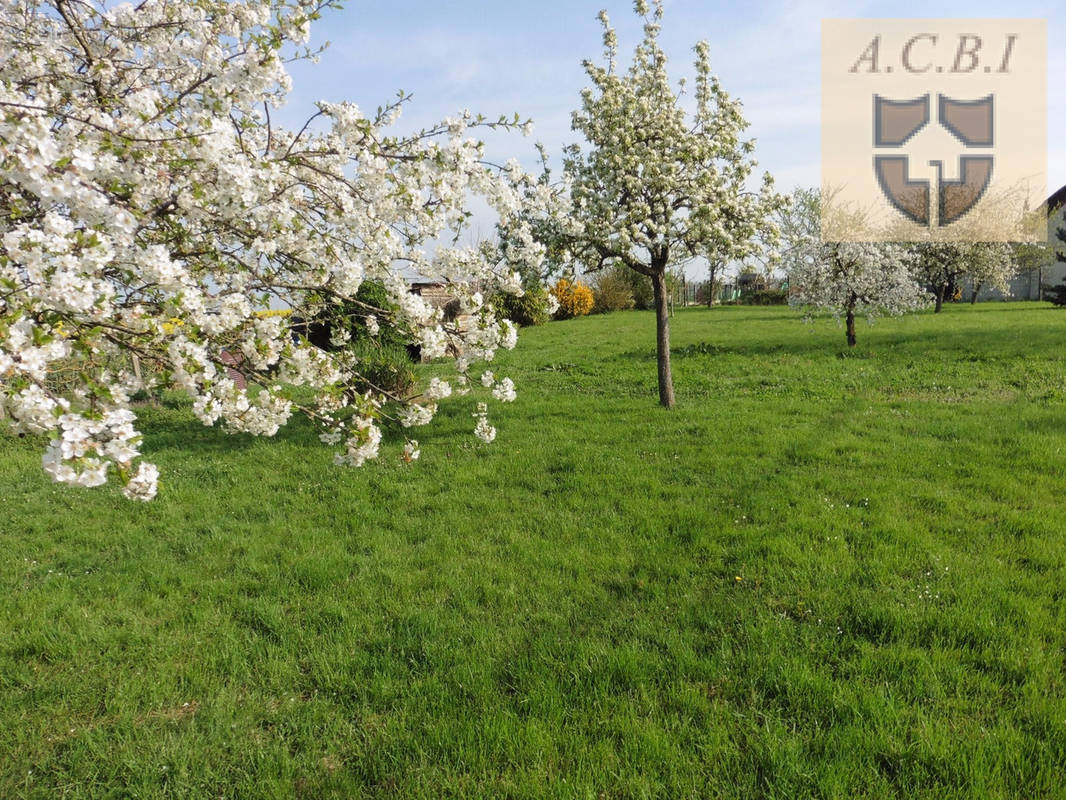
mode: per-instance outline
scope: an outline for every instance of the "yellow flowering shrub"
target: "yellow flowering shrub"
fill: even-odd
[[[555,315],[559,319],[565,319],[587,315],[592,311],[594,304],[594,294],[589,286],[579,281],[572,282],[564,278],[560,278],[551,290],[552,295],[558,300],[559,307]]]

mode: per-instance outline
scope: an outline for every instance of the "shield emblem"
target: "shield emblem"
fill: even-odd
[[[898,147],[903,145],[930,121],[930,96],[926,95],[909,101],[896,101],[874,95],[874,147]]]
[[[911,180],[909,176],[909,159],[904,156],[880,156],[875,158],[875,170],[879,184],[885,195],[893,206],[909,219],[921,225],[929,225],[930,201],[930,186],[927,180]]]
[[[937,169],[936,195],[937,226],[947,226],[957,221],[973,208],[985,193],[992,179],[994,158],[990,155],[959,156],[959,179],[952,181],[943,179],[942,160],[929,162]],[[883,193],[890,203],[908,219],[924,226],[931,225],[931,187],[929,181],[912,179],[909,173],[909,158],[904,155],[879,155],[874,158],[875,176]],[[967,148],[990,148],[994,142],[994,95],[970,101],[959,100],[939,94],[937,106],[938,122]],[[875,148],[900,148],[929,123],[931,100],[929,95],[902,101],[892,100],[875,94],[873,127]]]
[[[959,101],[940,94],[938,112],[940,123],[965,145],[972,148],[993,146],[994,140],[993,122],[994,118],[994,95],[989,95],[982,99],[971,101]]]
[[[993,169],[993,160],[991,156],[964,156],[959,159],[960,167],[960,178],[956,181],[947,181],[942,178],[938,179],[938,214],[940,226],[948,225],[958,220],[976,205],[985,192],[991,180]]]

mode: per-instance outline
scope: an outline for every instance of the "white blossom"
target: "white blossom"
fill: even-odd
[[[487,405],[483,402],[479,402],[477,406],[477,410],[474,416],[477,421],[474,432],[476,437],[486,443],[491,443],[495,439],[497,431],[494,427],[489,424],[487,414]]]
[[[620,263],[651,279],[657,297],[666,298],[666,271],[696,256],[728,261],[752,256],[775,237],[767,218],[781,202],[767,173],[755,191],[747,184],[754,169],[753,143],[742,138],[747,125],[739,102],[727,94],[711,71],[707,42],[696,44],[694,102],[683,103],[666,72],[667,58],[659,39],[664,0],[639,0],[633,7],[644,23],[644,36],[634,50],[631,66],[625,71],[617,69],[618,39],[605,11],[599,17],[603,27],[604,63],[583,63],[592,86],[582,91],[580,108],[572,114],[572,127],[587,140],[587,149],[577,144],[567,147],[564,168],[571,185],[573,227],[559,232],[558,241],[570,244],[574,257],[592,270]],[[665,301],[656,304],[660,403],[672,407],[674,399],[669,357],[669,322]]]
[[[501,402],[513,402],[516,398],[515,386],[513,382],[510,378],[505,378],[497,384],[493,390],[493,396]]]
[[[489,443],[493,442],[496,436],[496,428],[490,425],[486,417],[479,417],[475,430],[475,435],[485,443]]]
[[[352,103],[319,103],[320,124],[293,131],[268,122],[264,110],[282,105],[291,83],[286,67],[323,7],[319,0],[179,0],[125,5],[98,0],[56,6],[33,0],[11,0],[0,5],[0,346],[0,418],[15,432],[48,435],[43,468],[57,481],[88,487],[118,478],[130,498],[148,500],[157,493],[157,469],[141,459],[143,447],[129,403],[137,364],[146,387],[176,387],[191,395],[193,413],[206,425],[220,424],[229,432],[271,437],[297,412],[317,421],[339,464],[357,466],[378,455],[383,417],[418,426],[431,420],[438,400],[467,391],[466,370],[516,342],[515,328],[482,315],[469,328],[444,321],[441,310],[417,295],[397,271],[398,263],[437,272],[473,314],[480,314],[483,293],[522,291],[517,271],[540,267],[545,250],[529,233],[531,219],[545,218],[561,201],[511,162],[500,168],[485,163],[479,127],[522,128],[515,121],[484,122],[468,112],[408,134],[396,133],[404,99],[369,115]],[[451,358],[455,376],[431,384],[421,405],[417,386],[405,396],[353,389],[366,357],[343,326],[330,330],[330,352],[293,340],[293,320],[263,315],[268,303],[293,308],[306,319],[326,308],[346,307],[367,280],[386,287],[387,301],[352,314],[373,338],[389,327],[431,359]],[[509,233],[507,248],[462,246],[470,203],[485,201]],[[61,367],[82,382],[61,392],[53,379]],[[288,391],[302,386],[299,404]]]
[[[816,193],[799,192],[793,205],[795,223],[788,236],[789,304],[810,314],[815,311],[827,311],[846,322],[848,345],[853,346],[856,341],[854,322],[856,316],[863,315],[871,321],[880,314],[899,315],[929,305],[930,296],[916,281],[913,274],[913,251],[902,245],[883,242],[824,241],[820,236],[821,200]],[[862,225],[861,215],[841,210],[832,213],[840,219],[834,224]]]
[[[426,399],[432,402],[436,402],[452,395],[452,388],[449,383],[434,376],[431,380],[424,394]]]
[[[158,470],[155,465],[142,461],[139,465],[137,473],[127,482],[123,490],[126,497],[143,501],[148,501],[154,498],[157,492]]]

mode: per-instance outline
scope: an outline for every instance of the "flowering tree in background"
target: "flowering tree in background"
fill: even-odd
[[[716,258],[707,262],[708,272],[708,278],[704,286],[702,300],[709,308],[713,306],[716,294],[721,290],[722,280],[729,263],[724,258]]]
[[[1044,246],[1037,244],[1022,244],[1043,227],[1046,231],[1046,218],[1044,210],[1026,213],[1014,223],[1017,244],[989,240],[991,235],[1001,236],[1005,229],[1005,220],[1014,218],[1017,201],[1016,192],[1008,191],[985,198],[981,207],[970,211],[958,222],[947,228],[927,229],[923,239],[909,244],[915,255],[914,267],[918,281],[930,291],[934,298],[934,313],[941,312],[944,301],[960,298],[964,282],[969,281],[972,286],[971,303],[976,302],[978,293],[985,287],[1007,292],[1009,280],[1026,268],[1024,260],[1017,257],[1022,253],[1036,255]]]
[[[1045,300],[1043,280],[1044,270],[1054,265],[1061,257],[1052,241],[1035,243],[1021,242],[1010,243],[1011,257],[1015,267],[1016,275],[1033,274],[1035,271],[1038,288],[1038,299]],[[1059,237],[1062,229],[1058,229],[1052,238]]]
[[[696,46],[695,114],[689,121],[668,79],[665,54],[658,43],[663,8],[662,1],[635,0],[635,12],[644,19],[644,35],[627,73],[616,72],[617,38],[605,12],[601,12],[606,65],[583,64],[594,87],[582,91],[582,109],[573,113],[573,128],[583,134],[589,145],[587,154],[577,144],[566,149],[565,172],[570,180],[575,230],[571,232],[574,255],[591,270],[621,264],[651,279],[655,296],[659,398],[662,405],[671,408],[675,402],[670,366],[667,269],[697,256],[727,261],[744,257],[757,247],[760,233],[773,237],[772,210],[780,201],[767,174],[759,191],[749,191],[745,185],[756,164],[751,157],[753,142],[740,139],[746,125],[739,104],[724,91],[710,69],[708,44],[701,42]]]
[[[776,216],[780,233],[780,245],[779,256],[781,269],[791,278],[793,271],[804,268],[812,255],[812,247],[821,240],[821,193],[817,188],[801,188],[794,189],[789,198],[789,203],[777,211]]]
[[[915,254],[914,267],[918,280],[931,291],[935,301],[934,312],[939,313],[942,309],[944,301],[950,299],[963,280],[969,278],[973,283],[973,301],[982,286],[1005,290],[1009,279],[1014,276],[1016,269],[1010,246],[1005,243],[973,241],[944,241],[930,240],[912,245]]]
[[[874,242],[824,241],[820,232],[822,193],[801,189],[793,198],[793,222],[785,227],[784,261],[789,275],[790,305],[810,312],[827,311],[844,321],[848,346],[856,345],[855,319],[860,314],[871,320],[882,314],[898,315],[926,306],[930,296],[915,280],[913,269],[914,256],[911,249],[901,244]],[[849,230],[861,229],[865,223],[862,215],[836,208],[833,223]]]
[[[1009,281],[1019,273],[1020,265],[1015,258],[1015,251],[1010,243],[998,242],[983,242],[975,244],[982,245],[972,249],[966,276],[972,281],[971,304],[976,303],[978,295],[983,287],[1005,292],[1009,290]]]
[[[905,247],[890,243],[829,242],[812,247],[810,260],[806,265],[793,271],[790,280],[790,305],[810,310],[828,311],[845,322],[848,347],[856,345],[855,318],[861,314],[871,320],[882,314],[899,315],[928,305],[929,295],[914,281],[911,271],[912,256]]]
[[[489,169],[470,130],[487,122],[464,114],[408,136],[390,135],[406,96],[367,116],[351,103],[321,103],[311,122],[295,133],[272,124],[270,114],[290,89],[285,60],[305,56],[310,24],[331,0],[180,0],[117,5],[101,0],[10,0],[0,8],[0,403],[0,414],[16,432],[51,435],[43,467],[57,481],[93,487],[116,475],[130,498],[150,499],[156,492],[157,468],[141,459],[130,396],[145,385],[178,386],[194,397],[194,413],[207,425],[221,421],[227,430],[271,436],[297,411],[316,421],[340,464],[359,465],[378,454],[383,418],[411,427],[429,423],[440,399],[469,391],[471,366],[516,343],[516,327],[482,310],[482,291],[521,291],[517,269],[537,266],[544,249],[522,230],[551,198],[513,163]],[[346,306],[372,334],[387,317],[430,357],[450,357],[457,373],[451,381],[436,379],[419,396],[394,396],[383,390],[355,396],[348,388],[361,375],[359,357],[342,346],[327,352],[291,337],[286,317],[255,314],[258,309],[293,307],[309,318],[324,307]],[[471,196],[482,196],[511,231],[506,250],[434,245],[459,238]],[[451,284],[470,323],[462,327],[411,292],[395,266],[403,265]],[[391,310],[355,301],[361,282],[372,279],[385,284]],[[476,406],[476,433],[487,442],[495,436],[485,404]],[[491,381],[485,386],[503,402],[514,398],[513,383]],[[61,372],[75,376],[62,391],[53,377]],[[404,457],[417,457],[417,443],[409,440]],[[517,118],[490,125],[518,126]]]

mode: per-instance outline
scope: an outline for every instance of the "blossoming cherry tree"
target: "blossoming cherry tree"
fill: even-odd
[[[409,427],[429,423],[440,399],[471,390],[468,369],[516,343],[516,328],[484,310],[483,297],[495,290],[522,292],[517,270],[539,263],[544,249],[521,231],[554,201],[513,162],[490,168],[472,131],[481,126],[519,127],[519,119],[489,122],[465,112],[407,136],[392,133],[406,95],[368,115],[351,103],[322,103],[302,130],[283,130],[270,117],[290,89],[286,60],[306,56],[309,27],[331,0],[176,0],[129,5],[100,0],[11,0],[0,5],[0,416],[17,432],[49,436],[43,467],[56,481],[92,487],[116,476],[129,497],[148,500],[157,493],[157,469],[143,459],[131,396],[146,386],[177,386],[193,398],[193,412],[206,424],[222,423],[228,431],[271,436],[298,411],[314,421],[341,464],[358,465],[378,455],[384,419]],[[448,358],[454,373],[407,397],[373,390],[354,397],[348,388],[361,377],[362,361],[353,348],[319,349],[291,335],[289,319],[256,311],[290,307],[308,315],[326,306],[353,307],[352,320],[372,333],[385,321],[405,332],[427,358]],[[515,233],[505,251],[443,244],[458,241],[474,197],[481,197]],[[469,324],[460,326],[410,290],[400,265],[448,284]],[[386,286],[389,308],[355,304],[357,290],[368,279]],[[479,404],[476,433],[488,442],[496,435]],[[513,384],[500,382],[494,397],[513,400]],[[413,440],[403,450],[406,461],[420,453]],[[73,376],[60,387],[56,375]]]

